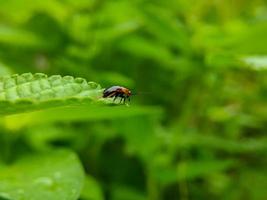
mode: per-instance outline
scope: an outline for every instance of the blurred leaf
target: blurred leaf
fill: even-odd
[[[235,37],[234,39],[233,37],[234,44],[231,49],[234,52],[236,52],[240,54],[266,54],[267,48],[265,44],[266,44],[267,40],[265,36],[265,34],[267,31],[267,23],[265,22],[261,22],[263,23],[247,24],[246,30],[242,30],[245,31],[242,35],[238,32],[236,32]]]
[[[155,125],[157,120],[158,120],[160,115],[157,116],[154,114],[150,115],[148,115],[134,116],[129,119],[122,119],[119,121],[114,122],[117,128],[120,132],[120,133],[125,139],[127,143],[126,151],[131,154],[136,154],[140,155],[143,160],[146,160],[152,156],[155,152],[155,150],[160,142],[158,136],[155,131],[156,129]]]
[[[183,26],[183,24],[174,16],[175,14],[169,10],[165,9],[159,9],[159,8],[155,6],[151,6],[147,8],[142,8],[146,10],[142,13],[144,15],[145,27],[147,30],[161,42],[164,43],[170,47],[172,47],[183,50],[188,51],[190,47],[189,39],[187,33],[187,27]]]
[[[129,187],[121,186],[115,186],[112,190],[112,199],[115,200],[123,200],[127,199],[128,200],[145,200],[147,199],[145,195],[140,192],[135,190],[135,189]]]
[[[73,131],[67,128],[64,131],[63,129],[56,126],[49,125],[45,124],[47,125],[43,125],[32,127],[25,133],[25,137],[30,144],[32,148],[33,148],[38,151],[43,151],[48,150],[52,148],[51,142],[57,140],[55,141],[62,140],[60,141],[68,140],[72,140],[73,142],[74,136]],[[11,130],[17,130],[14,128],[15,124],[12,128],[8,127],[10,131]],[[17,125],[16,128],[18,128]]]
[[[226,159],[228,160],[211,160],[207,161],[201,160],[197,161],[191,160],[193,161],[188,161],[186,160],[179,162],[176,168],[170,165],[171,164],[160,166],[152,166],[151,170],[152,174],[157,181],[163,186],[166,186],[174,183],[178,181],[189,180],[193,180],[197,178],[205,178],[208,176],[215,175],[221,172],[223,172],[236,166],[237,162],[234,160]]]
[[[0,62],[0,76],[9,75],[13,74],[12,73],[12,72],[11,68],[5,65],[4,63]]]
[[[243,199],[245,198],[255,200],[262,200],[267,198],[266,188],[267,186],[267,173],[266,169],[259,168],[257,167],[252,167],[255,169],[251,169],[244,167],[246,168],[241,169],[240,172],[240,176],[235,179],[234,183],[236,187],[231,188],[230,192],[228,193],[227,198],[231,200],[239,199]]]
[[[174,147],[177,148],[187,148],[198,147],[205,148],[203,147],[221,150],[232,153],[236,153],[255,152],[265,152],[267,148],[267,142],[266,144],[267,138],[263,137],[258,139],[249,139],[237,140],[221,138],[216,136],[206,135],[197,135],[191,134],[193,135],[187,135],[179,136],[175,139],[171,139],[174,141]]]
[[[141,37],[137,36],[132,36],[124,40],[119,44],[121,49],[125,51],[126,51],[135,56],[142,57],[140,58],[147,59],[151,59],[162,63],[164,67],[165,65],[167,68],[169,63],[170,64],[174,61],[174,57],[171,53],[165,46],[161,45],[155,41],[154,41],[150,39],[145,39]]]
[[[207,65],[213,67],[230,68],[234,66],[240,65],[240,63],[238,60],[237,56],[236,56],[233,54],[228,52],[212,50],[213,51],[207,52],[207,53],[205,57],[205,61]]]
[[[204,177],[210,174],[211,174],[227,170],[231,168],[236,165],[236,161],[232,160],[213,160],[211,161],[187,161],[179,163],[177,169],[178,176],[177,177],[178,180],[191,179],[202,177]]]
[[[134,85],[133,80],[128,77],[125,76],[119,73],[113,72],[109,72],[109,71],[107,72],[102,72],[100,76],[100,77],[97,78],[101,80],[101,82],[108,84],[106,85],[110,85],[114,84],[115,81],[117,85],[123,85],[128,87],[126,88],[133,88]]]
[[[80,198],[83,200],[104,200],[104,197],[103,192],[100,186],[94,178],[88,175],[87,175],[85,179],[83,190],[82,190]]]
[[[159,117],[162,111],[156,107],[151,107],[129,106],[130,107],[124,106],[118,106],[120,107],[110,106],[106,107],[102,106],[97,106],[89,105],[85,103],[85,105],[73,106],[64,107],[60,108],[53,108],[45,110],[28,113],[7,116],[3,118],[5,124],[8,129],[13,130],[19,129],[24,127],[38,124],[42,124],[54,122],[59,122],[82,121],[87,121],[91,120],[92,121],[108,119],[110,120],[118,118],[125,118],[133,116],[140,116],[145,115]]]
[[[108,28],[103,28],[96,31],[95,32],[95,39],[102,41],[109,41],[112,39],[118,38],[122,36],[130,33],[136,30],[139,26],[138,22],[133,21],[129,21],[124,23],[123,23],[115,25],[115,26]]]
[[[64,150],[47,153],[49,154],[34,155],[26,157],[9,166],[2,168],[0,174],[0,196],[16,200],[20,200],[24,199],[31,200],[48,200],[46,199],[55,200],[75,200],[79,197],[83,184],[83,180],[84,176],[82,167],[76,155],[68,151]]]
[[[264,56],[250,56],[244,57],[240,60],[242,61],[249,67],[256,70],[266,70],[267,66],[267,57],[266,55]]]
[[[45,47],[45,41],[44,41],[36,35],[31,32],[23,30],[0,25],[0,43],[8,45],[23,47],[31,48],[35,47]]]
[[[59,1],[49,0],[45,1],[23,0],[11,0],[9,1],[1,1],[0,13],[2,14],[2,13],[6,16],[8,16],[9,20],[16,23],[21,24],[25,23],[35,12],[42,12],[47,13],[52,16],[59,21],[62,21],[67,17],[68,11],[67,7],[62,3]]]

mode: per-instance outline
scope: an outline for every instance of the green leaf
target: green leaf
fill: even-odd
[[[124,199],[131,200],[145,200],[147,199],[145,195],[146,194],[141,193],[141,192],[134,189],[130,187],[125,186],[121,186],[117,185],[112,188],[112,199],[117,200],[126,200]]]
[[[266,152],[267,148],[267,142],[266,144],[267,139],[266,137],[262,137],[259,139],[245,139],[242,141],[238,141],[231,139],[227,139],[215,136],[203,136],[195,134],[191,134],[193,135],[184,136],[186,135],[181,135],[174,139],[174,144],[175,148],[191,148],[193,147],[208,148],[225,151],[225,152],[234,153],[262,152]]]
[[[15,200],[63,200],[76,200],[79,196],[83,186],[84,174],[81,164],[75,154],[69,151],[63,150],[52,152],[48,154],[34,155],[23,158],[12,165],[1,168],[0,175],[0,197]]]
[[[139,36],[133,36],[126,39],[124,39],[119,45],[119,47],[124,51],[129,53],[134,56],[139,57],[143,59],[151,59],[163,64],[164,67],[168,68],[172,64],[175,59],[173,55],[167,48],[156,41],[145,39]]]
[[[9,45],[13,46],[17,46],[30,48],[37,47],[42,47],[46,45],[44,41],[36,35],[31,32],[26,31],[24,30],[12,28],[4,26],[0,26],[0,43]]]
[[[0,77],[0,115],[4,115],[17,113],[54,107],[60,106],[64,106],[86,104],[90,104],[93,102],[100,102],[103,91],[99,85],[93,82],[88,82],[82,78],[74,78],[71,76],[66,76],[62,77],[59,75],[55,75],[48,77],[44,74],[38,73],[34,74],[28,73],[24,73],[26,74]],[[110,100],[102,100],[102,102],[110,103]]]
[[[4,63],[2,62],[1,61],[0,59],[0,76],[4,75],[8,75],[13,74],[10,72],[12,72],[11,68]]]
[[[81,193],[81,198],[84,200],[104,200],[104,196],[103,191],[102,191],[100,186],[96,180],[92,177],[90,176],[86,176],[83,189]]]
[[[240,175],[238,179],[234,180],[234,184],[238,187],[231,188],[231,191],[227,194],[227,199],[232,200],[238,199],[242,199],[243,196],[244,198],[244,192],[248,198],[248,199],[259,200],[266,199],[267,195],[266,191],[267,183],[267,172],[265,167],[262,168],[257,166],[252,169],[244,167],[239,171]]]
[[[195,161],[183,162],[179,164],[177,168],[178,172],[178,180],[191,179],[197,178],[200,177],[204,177],[211,174],[216,173],[227,170],[237,164],[235,160],[227,159],[229,160],[222,160],[202,161]]]
[[[50,0],[45,1],[23,0],[11,0],[9,1],[1,1],[1,4],[0,11],[8,20],[13,22],[17,24],[22,24],[26,22],[29,19],[36,13],[38,12],[45,13],[60,22],[65,19],[68,13],[67,10],[66,3],[65,5],[61,2]]]
[[[44,110],[36,111],[28,113],[23,113],[6,116],[2,118],[6,127],[9,129],[18,129],[29,126],[54,122],[60,122],[83,121],[111,120],[113,119],[130,117],[139,116],[153,116],[159,118],[163,113],[161,109],[157,107],[127,106],[121,106],[117,107],[111,106],[84,105],[83,105],[78,106],[58,107]]]
[[[255,70],[266,70],[267,66],[267,56],[265,55],[263,56],[248,56],[241,58],[241,62],[242,61],[249,67]]]

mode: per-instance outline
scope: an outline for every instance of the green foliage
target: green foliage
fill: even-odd
[[[17,113],[24,111],[29,111],[39,109],[43,109],[58,106],[65,106],[85,103],[90,104],[88,103],[99,101],[102,95],[103,90],[100,87],[100,86],[93,82],[88,83],[85,79],[81,78],[74,78],[70,76],[66,76],[62,77],[58,75],[55,75],[48,77],[44,74],[38,73],[35,74],[27,73],[25,74],[0,77],[0,107],[1,109],[0,114],[3,115]]]
[[[28,199],[39,200],[40,195],[46,199],[64,199],[71,198],[72,187],[77,187],[72,199],[87,200],[145,200],[205,199],[256,200],[267,199],[266,192],[267,139],[266,132],[267,111],[266,102],[267,83],[266,79],[267,37],[266,4],[264,0],[250,1],[168,0],[149,1],[141,0],[111,0],[107,1],[93,0],[48,0],[44,1],[26,0],[0,0],[0,178],[0,199]],[[125,86],[137,94],[132,96],[129,105],[116,106],[111,99],[101,99],[103,89],[96,83],[100,83],[103,88],[115,85]],[[33,179],[53,176],[55,172],[61,172],[63,180],[57,184],[60,189],[55,191],[48,188],[35,188]],[[16,196],[21,188],[25,191],[22,198]],[[70,154],[75,154],[73,163],[68,160]]]
[[[33,200],[38,199],[47,199],[56,200],[60,199],[73,200],[78,198],[83,185],[84,173],[80,163],[77,157],[73,152],[65,151],[57,151],[45,154],[26,156],[15,163],[10,165],[1,167],[0,180],[0,196],[9,199],[16,199],[20,200],[25,199]]]

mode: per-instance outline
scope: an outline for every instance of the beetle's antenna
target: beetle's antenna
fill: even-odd
[[[132,95],[139,95],[146,94],[147,95],[148,94],[152,94],[152,92],[132,92]]]

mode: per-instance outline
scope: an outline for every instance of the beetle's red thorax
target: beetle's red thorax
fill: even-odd
[[[122,86],[121,91],[128,96],[131,96],[131,91],[129,89],[125,88],[124,89]]]

